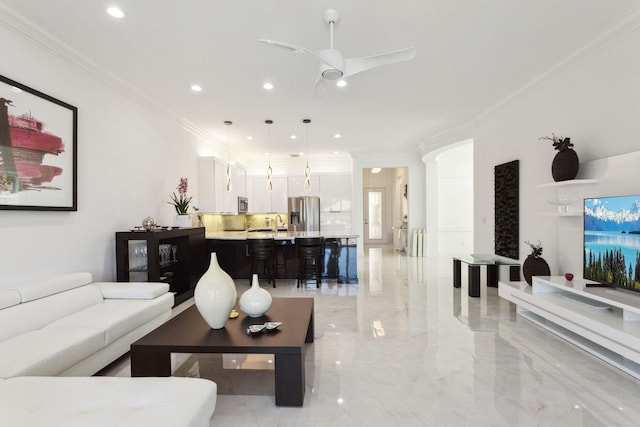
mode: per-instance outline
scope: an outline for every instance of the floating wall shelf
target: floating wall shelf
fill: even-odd
[[[552,188],[569,186],[578,185],[582,185],[593,184],[599,181],[595,179],[575,179],[573,180],[569,180],[542,184],[538,185],[538,188]]]

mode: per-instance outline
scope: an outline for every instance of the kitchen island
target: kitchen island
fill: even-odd
[[[278,260],[281,264],[283,257],[287,268],[277,268],[275,279],[295,279],[297,274],[298,262],[296,254],[295,237],[324,237],[323,279],[333,279],[340,283],[358,283],[357,272],[357,235],[340,233],[322,232],[257,231],[221,231],[206,233],[207,244],[210,251],[216,253],[219,265],[234,279],[250,279],[250,259],[248,255],[246,241],[250,239],[267,238],[274,238],[278,247]]]

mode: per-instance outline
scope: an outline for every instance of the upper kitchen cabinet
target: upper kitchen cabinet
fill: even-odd
[[[199,207],[202,212],[213,213],[238,213],[238,197],[246,197],[247,193],[246,172],[244,168],[238,165],[230,165],[231,181],[231,191],[227,191],[227,163],[213,157],[201,157],[199,160]]]
[[[287,213],[287,178],[282,176],[272,177],[272,191],[267,190],[267,176],[247,176],[247,187],[250,213]]]
[[[321,210],[324,212],[351,212],[351,175],[319,175],[319,194],[321,201]]]
[[[288,185],[288,197],[313,196],[320,196],[320,176],[312,174],[310,178],[311,186],[310,191],[305,191],[304,188],[305,176],[289,176],[287,181]],[[321,207],[323,202],[321,198]]]

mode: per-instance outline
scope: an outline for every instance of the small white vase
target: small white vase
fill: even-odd
[[[263,316],[266,311],[268,311],[272,304],[272,298],[269,292],[259,286],[258,275],[253,273],[252,280],[252,284],[251,288],[243,293],[240,298],[239,303],[240,309],[250,317],[255,318]]]
[[[211,259],[209,268],[200,279],[197,284],[194,291],[194,298],[196,307],[203,318],[212,329],[220,329],[224,327],[235,304],[237,296],[237,292],[235,284],[233,280],[219,265],[217,261],[216,253],[211,253]]]
[[[191,217],[189,214],[178,214],[174,219],[174,226],[176,227],[183,228],[187,228],[192,226]]]

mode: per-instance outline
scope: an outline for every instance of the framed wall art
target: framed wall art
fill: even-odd
[[[57,99],[0,75],[0,209],[9,210],[32,210],[77,211],[77,108]]]

